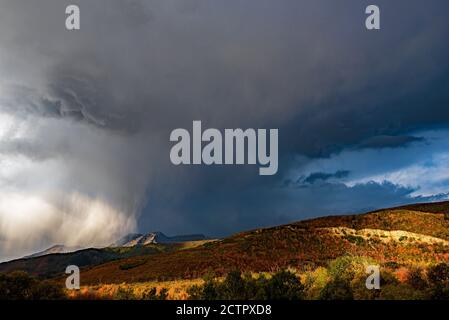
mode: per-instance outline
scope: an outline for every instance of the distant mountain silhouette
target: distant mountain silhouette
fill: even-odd
[[[192,241],[207,240],[206,236],[202,234],[182,235],[167,237],[164,233],[160,232],[152,232],[147,234],[129,234],[110,245],[112,247],[125,247],[142,246],[150,244],[163,243],[174,243]]]

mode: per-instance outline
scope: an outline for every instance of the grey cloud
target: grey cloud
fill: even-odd
[[[339,170],[333,173],[321,172],[313,172],[306,176],[299,177],[296,181],[292,181],[290,178],[284,181],[284,185],[287,187],[294,187],[292,186],[303,187],[311,184],[318,183],[322,183],[326,182],[330,180],[340,180],[349,176],[351,171],[347,170]]]
[[[1,142],[0,149],[0,154],[5,155],[20,155],[36,161],[41,161],[46,159],[50,159],[64,153],[64,145],[62,144],[53,149],[47,147],[47,146],[40,143],[32,140],[20,139],[15,139],[11,140],[6,140]]]
[[[49,86],[49,94],[56,102],[60,116],[85,121],[96,126],[111,129],[124,129],[122,120],[125,116],[124,110],[121,110],[119,114],[115,113],[111,106],[108,110],[104,107],[110,105],[111,101],[108,101],[108,91],[99,86],[100,81],[74,76],[73,73],[67,73],[63,70],[60,70],[53,81]]]
[[[339,170],[338,172],[332,173],[316,172],[311,174],[305,178],[304,177],[303,182],[311,184],[315,183],[317,181],[326,181],[332,178],[339,179],[347,177],[350,173],[350,171],[346,170]]]
[[[397,136],[382,135],[378,136],[374,136],[367,139],[362,142],[356,147],[360,149],[371,148],[375,149],[386,148],[390,148],[405,147],[414,142],[425,142],[425,139],[423,137],[405,136]]]

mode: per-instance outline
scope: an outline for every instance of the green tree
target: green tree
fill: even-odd
[[[220,284],[218,284],[218,291],[220,299],[229,300],[243,300],[247,299],[247,293],[245,281],[242,277],[240,271],[231,271],[227,276],[225,280]]]
[[[323,289],[320,294],[320,300],[350,300],[354,299],[349,280],[345,279],[337,278],[328,283]]]
[[[25,272],[20,271],[16,271],[8,274],[0,274],[0,300],[47,300],[62,299],[66,298],[63,290],[61,286],[51,281],[41,281],[29,275]]]
[[[286,271],[280,271],[272,276],[269,280],[266,285],[266,292],[268,300],[300,300],[304,298],[304,286],[298,278],[292,272]]]

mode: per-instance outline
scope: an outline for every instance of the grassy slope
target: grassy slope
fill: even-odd
[[[212,270],[220,275],[235,269],[250,271],[269,271],[288,266],[301,268],[307,265],[324,265],[328,260],[347,254],[370,256],[382,263],[426,263],[444,260],[449,261],[449,247],[441,243],[433,243],[422,242],[412,237],[399,241],[385,241],[384,236],[375,235],[366,237],[357,236],[356,230],[353,234],[336,234],[330,228],[343,227],[357,230],[364,229],[401,230],[442,239],[449,240],[449,221],[444,213],[449,213],[449,202],[411,206],[383,210],[360,215],[334,216],[298,222],[292,224],[240,233],[220,241],[210,242],[196,248],[162,253],[145,257],[135,257],[123,260],[110,262],[81,271],[83,284],[113,283],[196,278]],[[123,265],[132,266],[124,270]]]
[[[449,219],[445,218],[445,214],[439,213],[428,213],[420,211],[413,211],[406,208],[400,208],[396,209],[387,209],[370,213],[358,215],[334,216],[299,222],[294,224],[305,228],[341,226],[356,229],[363,229],[368,228],[372,229],[393,230],[400,230],[418,233],[425,235],[432,236],[444,239],[449,241]]]
[[[95,266],[109,261],[113,261],[131,257],[147,256],[163,252],[167,252],[191,248],[204,243],[208,241],[190,241],[192,242],[167,244],[152,244],[141,247],[124,247],[80,250],[72,253],[54,254],[31,258],[18,259],[0,264],[0,272],[10,272],[16,270],[22,270],[34,275],[45,278],[58,276],[64,272],[65,268],[69,265],[76,265],[80,267]]]

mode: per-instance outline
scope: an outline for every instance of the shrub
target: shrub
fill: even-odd
[[[140,294],[136,294],[133,287],[129,287],[125,285],[126,286],[119,286],[119,287],[114,295],[114,299],[121,300],[166,300],[168,296],[168,289],[164,288],[160,289],[159,294],[155,287],[150,288],[152,289],[147,289]]]
[[[272,278],[265,282],[265,286],[266,298],[269,300],[299,300],[303,298],[304,287],[296,275],[288,271],[280,271],[272,276]]]
[[[366,287],[366,281],[368,274],[358,274],[350,283],[353,296],[353,299],[358,300],[374,300],[378,298],[380,293],[379,290],[375,289],[371,289],[371,290]]]
[[[347,240],[352,243],[356,244],[357,245],[361,245],[365,243],[365,239],[363,237],[359,236],[349,235],[345,235],[343,238]]]
[[[440,285],[444,283],[449,282],[449,265],[445,263],[440,263],[440,264],[430,267],[428,271],[428,279],[431,284],[436,285]]]
[[[9,274],[0,274],[0,300],[53,300],[66,298],[63,290],[61,286],[51,281],[41,281],[29,275],[25,272],[20,271],[16,271]]]
[[[422,291],[414,289],[411,285],[400,283],[398,284],[390,284],[382,286],[380,292],[380,297],[378,297],[382,300],[421,300],[426,298],[425,294]]]
[[[343,256],[336,259],[332,260],[329,264],[328,270],[330,275],[333,279],[340,279],[348,281],[354,279],[357,274],[365,274],[366,266],[376,264],[376,263],[373,259],[369,258],[353,256]]]
[[[145,291],[142,295],[142,299],[145,300],[166,300],[168,296],[168,289],[164,288],[162,288],[157,294],[157,289],[154,287],[150,289]]]
[[[137,298],[137,296],[135,294],[133,289],[128,287],[124,287],[120,286],[117,290],[116,294],[115,295],[115,299],[120,300],[136,300]]]
[[[359,300],[373,300],[382,299],[382,291],[385,287],[390,286],[397,286],[399,283],[399,281],[394,274],[384,270],[381,270],[380,275],[380,289],[368,289],[366,286],[366,281],[368,274],[359,274],[351,283],[352,290],[354,299]]]
[[[306,299],[318,299],[321,291],[331,279],[328,272],[326,268],[319,267],[313,271],[306,272],[304,276],[304,283],[306,295]]]
[[[420,290],[424,290],[428,288],[429,284],[422,268],[413,268],[408,271],[407,276],[406,282],[408,284],[415,289]]]
[[[431,299],[436,300],[449,300],[449,286],[444,284],[438,284],[440,285],[435,285],[431,290]]]
[[[349,281],[341,278],[337,278],[328,283],[323,289],[320,294],[320,300],[353,300],[353,295]]]
[[[400,264],[394,261],[388,261],[384,263],[383,266],[387,268],[395,270],[395,269],[399,269],[401,266]]]
[[[202,286],[193,286],[188,289],[189,298],[196,300],[249,300],[253,299],[274,300],[287,300],[302,299],[304,295],[304,287],[296,275],[288,271],[279,271],[270,278],[263,276],[255,278],[248,274],[243,276],[239,271],[234,271],[229,273],[225,279],[221,282],[214,279],[207,279]]]
[[[247,291],[245,280],[241,277],[241,273],[238,271],[233,271],[228,274],[226,278],[221,284],[217,285],[220,298],[226,300],[245,300],[247,297]],[[253,285],[250,282],[249,286]]]
[[[36,286],[33,291],[34,291],[33,295],[34,299],[45,300],[59,300],[67,298],[61,286],[49,280],[47,280],[45,281],[38,282]]]

